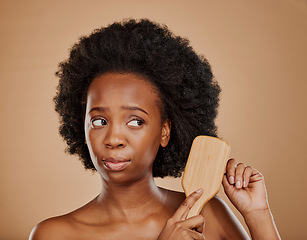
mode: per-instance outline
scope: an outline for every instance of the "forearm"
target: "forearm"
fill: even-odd
[[[280,237],[277,229],[272,215],[270,210],[268,209],[266,210],[249,213],[248,215],[244,216],[244,219],[250,231],[253,240],[278,240],[282,239]]]

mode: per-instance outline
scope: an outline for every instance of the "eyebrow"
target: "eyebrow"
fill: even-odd
[[[140,111],[148,115],[149,115],[144,109],[134,106],[122,106],[121,108],[126,110],[139,111]]]
[[[149,115],[145,110],[139,107],[133,106],[122,106],[121,108],[125,110],[139,111],[144,113],[148,115]],[[107,111],[108,109],[108,107],[93,107],[95,108],[90,108],[92,109],[88,112],[90,113],[94,111],[103,112]]]

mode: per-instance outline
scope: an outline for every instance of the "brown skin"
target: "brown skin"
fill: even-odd
[[[34,228],[30,236],[31,240],[44,240],[55,239],[59,240],[104,239],[135,239],[169,240],[192,239],[215,239],[248,239],[248,235],[229,209],[217,196],[207,203],[199,216],[186,219],[189,210],[201,195],[201,191],[191,194],[187,199],[183,193],[172,191],[157,187],[153,181],[152,166],[159,147],[164,147],[169,143],[171,124],[169,120],[162,122],[161,117],[160,101],[157,91],[153,85],[142,77],[132,74],[108,73],[95,78],[88,91],[85,124],[86,141],[94,164],[102,179],[102,189],[99,195],[86,205],[68,214],[43,221]],[[226,171],[228,178],[224,177],[223,184],[226,194],[246,219],[252,235],[256,239],[261,239],[259,221],[255,223],[254,219],[272,223],[269,212],[263,178],[259,172],[241,164],[237,166],[234,160],[229,160]],[[245,185],[232,185],[231,175],[237,181],[243,182],[244,174]],[[274,233],[272,226],[268,228],[267,233]]]

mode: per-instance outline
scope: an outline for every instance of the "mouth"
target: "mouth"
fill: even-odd
[[[129,165],[131,161],[123,158],[121,157],[108,157],[102,160],[105,168],[112,171],[120,171],[124,169]]]

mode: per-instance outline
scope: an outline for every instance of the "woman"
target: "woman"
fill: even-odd
[[[193,139],[199,135],[216,136],[215,118],[217,113],[219,85],[214,81],[210,66],[205,58],[197,55],[189,45],[188,40],[173,35],[167,28],[144,19],[139,21],[131,20],[117,23],[97,30],[74,45],[68,59],[61,63],[57,75],[60,79],[57,94],[55,98],[56,110],[61,118],[60,132],[68,145],[68,152],[79,156],[86,168],[99,172],[103,186],[99,195],[84,206],[68,214],[48,219],[37,225],[32,231],[30,239],[34,240],[43,239],[148,239],[225,239],[249,239],[248,235],[223,201],[217,197],[208,202],[197,217],[187,218],[188,211],[202,194],[202,188],[185,198],[185,194],[157,187],[152,177],[180,176],[184,168]],[[269,208],[263,177],[258,171],[241,163],[237,164],[232,158],[227,164],[226,171],[223,181],[224,190],[231,201],[244,217],[253,239],[280,239]]]

